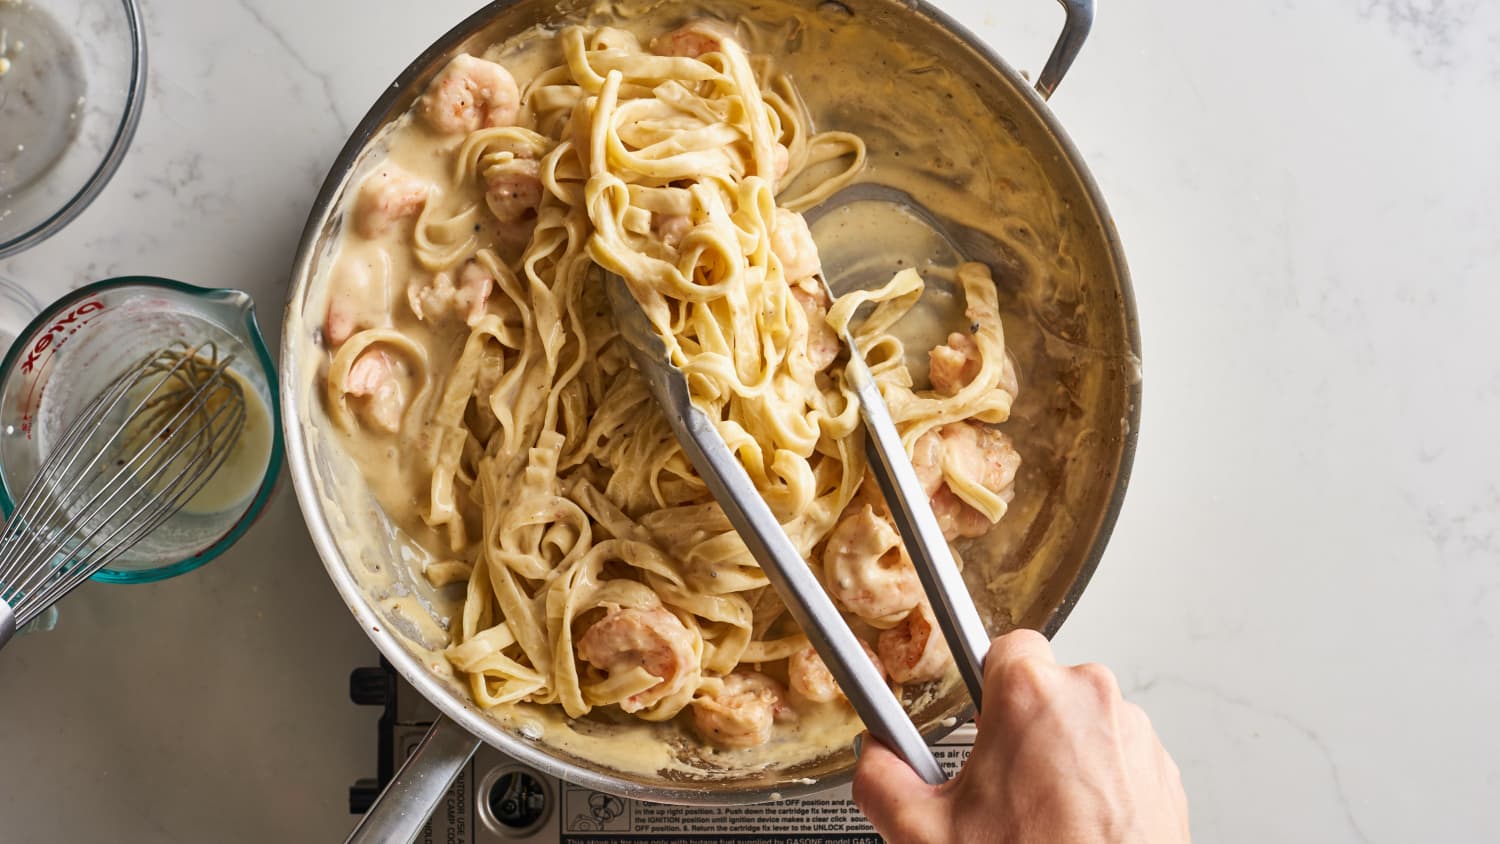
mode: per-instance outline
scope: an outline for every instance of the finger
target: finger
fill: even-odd
[[[998,637],[992,641],[985,663],[985,671],[987,676],[1017,662],[1034,661],[1047,665],[1055,665],[1056,661],[1050,644],[1044,635],[1034,630],[1021,628],[1013,630]]]
[[[1019,629],[1004,634],[993,641],[984,665],[986,700],[993,702],[981,714],[981,720],[993,710],[1013,708],[1027,713],[1034,708],[1049,677],[1059,671],[1049,642],[1041,633],[1027,629]]]
[[[1092,690],[1097,701],[1106,706],[1111,706],[1123,703],[1123,695],[1116,676],[1110,669],[1098,663],[1085,663],[1072,667],[1069,671],[1077,679],[1082,680],[1087,687]],[[1144,718],[1144,711],[1140,711],[1140,716]]]
[[[939,799],[935,787],[928,784],[904,761],[878,741],[866,734],[863,741],[851,793],[856,804],[883,837],[890,841],[910,841],[922,838],[923,819],[934,817]]]
[[[1176,766],[1156,732],[1146,711],[1138,705],[1129,701],[1124,701],[1118,715],[1128,749],[1133,758],[1151,761],[1168,781],[1177,777]]]

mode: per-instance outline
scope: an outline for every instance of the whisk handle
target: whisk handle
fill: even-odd
[[[16,625],[15,614],[8,602],[0,598],[0,648],[4,647],[16,632]]]

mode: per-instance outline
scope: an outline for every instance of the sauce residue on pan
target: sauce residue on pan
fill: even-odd
[[[916,197],[947,224],[972,235],[961,246],[989,251],[965,256],[990,262],[1001,290],[1007,337],[1023,338],[1014,350],[1031,403],[1018,405],[1019,441],[1032,466],[1023,474],[1011,512],[995,534],[960,546],[970,584],[994,630],[1014,625],[1031,609],[1050,571],[1016,552],[1035,547],[1039,519],[1058,515],[1042,490],[1066,459],[1079,433],[1048,424],[1066,366],[1100,352],[1051,329],[1052,291],[1079,287],[1079,264],[1070,251],[1067,215],[1036,161],[992,105],[942,60],[893,38],[891,30],[866,27],[841,4],[825,3],[813,11],[770,2],[756,7],[750,50],[774,52],[799,82],[819,127],[859,133],[869,145],[870,163],[860,181],[882,184]],[[308,402],[315,473],[333,531],[350,571],[390,626],[431,673],[463,699],[468,695],[441,654],[458,602],[454,589],[432,589],[419,574],[432,557],[422,546],[425,528],[414,514],[413,485],[400,455],[381,444],[328,434],[315,399]],[[735,751],[708,749],[674,725],[617,721],[601,715],[570,722],[554,707],[519,704],[487,712],[510,731],[584,767],[686,783],[701,779],[783,780],[801,771],[836,770],[860,725],[848,710],[832,706],[765,746]],[[943,280],[955,261],[897,211],[850,205],[830,213],[813,227],[836,285],[863,284],[857,271],[888,274],[915,265],[930,281],[923,312],[902,326],[912,349],[927,349],[960,320],[961,301]],[[596,6],[571,20],[629,28],[646,38],[701,13],[736,19],[743,7],[713,2],[694,5],[625,2]],[[447,165],[408,127],[410,115],[394,121],[367,151],[351,186],[382,161],[391,161],[420,177]],[[550,28],[533,28],[497,44],[484,55],[506,65],[522,81],[558,57]],[[290,335],[312,345],[317,332],[302,318],[325,313],[327,284],[318,283],[287,325]],[[314,390],[327,355],[303,354],[302,390]],[[953,680],[921,691],[922,702],[952,701]],[[437,361],[446,353],[437,337],[428,353]],[[924,710],[934,725],[951,714]],[[323,260],[323,282],[333,262]]]

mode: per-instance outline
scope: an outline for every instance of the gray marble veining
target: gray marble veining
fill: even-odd
[[[1146,707],[1183,769],[1200,842],[1494,842],[1500,833],[1500,443],[1500,358],[1492,338],[1500,301],[1500,155],[1500,5],[1486,0],[1296,0],[1236,4],[1168,0],[1150,3],[1101,2],[1095,31],[1053,105],[1105,189],[1135,274],[1144,341],[1145,411],[1132,489],[1104,564],[1057,642],[1060,658],[1114,666],[1129,694]],[[228,556],[189,577],[145,587],[91,586],[67,602],[58,631],[16,643],[0,655],[1,814],[17,839],[200,841],[335,840],[351,826],[343,804],[348,783],[374,772],[374,716],[346,702],[346,672],[375,656],[322,576],[286,488],[261,524]],[[152,0],[146,6],[152,53],[150,96],[136,144],[110,188],[63,235],[0,265],[41,299],[109,274],[148,273],[251,290],[274,343],[291,255],[313,194],[351,126],[407,61],[478,2],[248,0],[232,5]],[[1057,23],[1055,2],[952,0],[941,5],[1024,67],[1038,67]],[[60,782],[95,796],[86,812],[39,812]]]

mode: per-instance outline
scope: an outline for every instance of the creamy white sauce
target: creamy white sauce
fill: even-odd
[[[245,411],[244,427],[217,471],[201,490],[185,503],[182,511],[187,514],[210,515],[242,508],[262,485],[269,460],[272,441],[272,421],[268,410],[258,391],[239,374],[231,370],[228,375],[238,383],[244,397]]]
[[[1036,162],[967,83],[942,69],[943,62],[849,23],[770,4],[757,7],[763,44],[750,43],[753,50],[771,48],[798,81],[821,128],[858,132],[871,147],[866,179],[906,190],[956,224],[970,227],[1001,243],[1014,238],[1016,220],[1040,246],[1043,274],[1021,273],[1003,257],[996,263],[1010,346],[1018,336],[1023,400],[1011,429],[1034,474],[1024,478],[1000,532],[961,546],[969,579],[994,630],[1009,627],[1030,612],[1051,569],[1026,562],[1055,540],[1051,522],[1043,535],[1032,535],[1039,519],[1057,517],[1046,474],[1057,471],[1072,445],[1051,418],[1057,372],[1078,361],[1073,349],[1060,349],[1047,325],[1035,331],[1034,314],[1047,314],[1046,295],[1077,285],[1076,263],[1066,255],[1056,200]],[[316,408],[311,423],[326,510],[353,575],[432,673],[468,697],[439,651],[446,642],[445,624],[457,612],[461,589],[434,590],[418,575],[432,537],[416,516],[412,479],[391,447],[339,437],[334,448],[324,441],[326,421]],[[569,723],[557,707],[523,704],[486,713],[507,728],[589,768],[681,777],[750,778],[808,763],[827,774],[847,763],[847,747],[861,726],[848,710],[829,706],[803,717],[797,729],[762,747],[740,752],[706,749],[677,725],[611,721],[603,715]],[[862,217],[853,209],[836,213],[814,227],[827,268],[863,251],[874,253],[854,261],[862,271],[890,273],[912,263],[929,271],[930,306],[900,326],[910,351],[924,350],[962,322],[960,303],[941,281],[947,257],[897,216],[882,211]],[[409,142],[409,115],[391,127],[366,160],[364,174],[385,157],[417,175],[443,173],[448,162],[430,146]],[[489,51],[521,80],[556,60],[547,31],[530,31]],[[679,23],[689,12],[679,5],[622,2],[611,7],[634,15],[624,25],[648,37]],[[293,315],[287,332],[311,342],[327,308],[327,262],[303,312]],[[951,723],[954,692],[952,683],[919,692],[925,726]],[[414,268],[398,259],[382,285],[389,304],[402,298]],[[303,385],[320,385],[327,355],[304,355]],[[349,242],[340,260],[384,268],[384,261]],[[794,29],[796,48],[787,54],[776,49]],[[444,360],[441,338],[428,347],[434,360]],[[879,68],[883,85],[871,84],[872,68]]]

